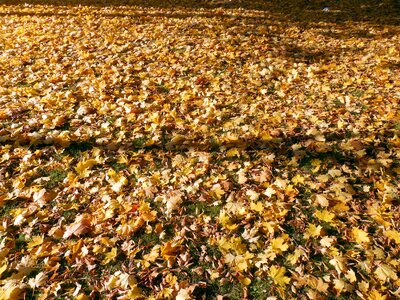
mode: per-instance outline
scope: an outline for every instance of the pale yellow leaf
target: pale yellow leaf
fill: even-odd
[[[322,207],[327,207],[329,206],[329,202],[325,196],[321,194],[317,194],[316,197],[316,202]]]
[[[375,269],[375,273],[380,280],[382,281],[386,281],[389,279],[393,280],[397,280],[398,278],[398,277],[395,270],[393,268],[386,264],[381,264],[383,265],[378,266],[376,270]]]
[[[394,230],[388,230],[384,232],[384,235],[389,238],[395,241],[396,244],[400,244],[400,233],[398,231]]]

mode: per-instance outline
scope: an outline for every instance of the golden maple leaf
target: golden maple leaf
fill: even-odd
[[[369,239],[368,233],[363,230],[356,227],[352,229],[352,235],[355,240],[358,244],[362,244],[369,243],[370,241],[370,237]]]
[[[328,223],[332,223],[335,216],[335,214],[329,212],[328,210],[324,209],[325,210],[315,212],[315,216],[320,220]]]
[[[368,300],[386,300],[387,298],[387,296],[385,295],[383,295],[375,289],[374,289],[369,293]]]
[[[398,231],[394,230],[388,230],[384,232],[384,235],[389,238],[393,240],[396,244],[400,244],[400,233]]]
[[[89,159],[87,160],[79,161],[75,168],[75,170],[78,174],[79,176],[84,178],[89,176],[90,172],[90,168],[97,164],[97,161],[94,159]]]
[[[284,267],[271,266],[268,272],[269,276],[273,279],[274,283],[280,286],[284,286],[290,282],[290,278],[285,276],[286,270],[286,268]]]

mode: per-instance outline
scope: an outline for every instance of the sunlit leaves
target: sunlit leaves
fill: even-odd
[[[163,7],[173,2],[128,0],[123,5],[70,6],[18,4],[0,6],[0,202],[0,299],[35,298],[89,299],[98,297],[125,299],[239,299],[346,298],[389,299],[398,297],[399,245],[399,115],[399,31],[376,6],[331,3],[324,9],[312,5],[303,10],[304,1],[184,1],[171,9]],[[356,18],[347,9],[353,5],[380,13],[379,22],[353,22]],[[154,8],[126,4],[151,4]],[[302,10],[290,10],[301,2]]]
[[[369,239],[368,233],[361,229],[357,228],[353,228],[352,231],[352,233],[353,237],[358,244],[362,244],[369,243],[370,241],[370,237]]]
[[[72,236],[77,236],[77,237],[90,231],[92,224],[91,226],[91,221],[92,219],[90,215],[84,214],[82,215],[78,215],[73,223],[66,227],[66,229],[63,235],[63,238],[68,238]]]
[[[274,265],[272,266],[271,266],[268,273],[270,277],[271,277],[275,284],[282,286],[284,286],[290,282],[290,278],[286,276],[285,277],[286,269],[283,267],[278,267]]]
[[[398,278],[396,271],[393,268],[386,264],[381,264],[383,265],[378,266],[376,270],[375,269],[375,273],[380,280],[382,281],[391,280],[397,280]]]

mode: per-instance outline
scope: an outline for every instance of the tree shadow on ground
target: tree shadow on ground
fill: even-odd
[[[12,5],[30,5],[77,6],[114,7],[128,6],[149,7],[167,9],[181,8],[194,10],[203,9],[215,9],[219,8],[230,9],[245,9],[262,11],[275,14],[275,17],[290,23],[296,22],[305,24],[326,22],[331,23],[342,24],[348,22],[366,22],[377,25],[400,25],[400,2],[396,0],[389,0],[385,1],[375,0],[346,0],[342,1],[326,0],[260,0],[201,0],[197,1],[193,0],[169,0],[167,1],[155,0],[67,0],[63,1],[59,0],[3,0],[1,4]]]

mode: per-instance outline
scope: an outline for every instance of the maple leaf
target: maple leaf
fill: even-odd
[[[33,278],[29,279],[28,284],[32,289],[34,289],[40,287],[45,284],[46,280],[47,280],[47,276],[44,272],[40,272]]]
[[[143,299],[144,297],[142,289],[135,285],[134,287],[130,287],[132,288],[128,291],[127,296],[131,299],[135,300],[136,299]]]
[[[349,281],[351,283],[357,282],[355,281],[357,280],[354,270],[350,269],[345,275],[345,276]]]
[[[398,231],[394,230],[386,230],[384,233],[385,236],[393,240],[396,244],[400,244],[400,233]]]
[[[317,195],[316,196],[316,202],[322,207],[327,207],[329,206],[329,202],[325,196],[320,194],[319,194]]]
[[[369,293],[368,300],[386,300],[387,298],[387,296],[385,295],[383,295],[375,289],[374,289]]]
[[[263,203],[260,201],[256,203],[252,202],[250,204],[250,209],[256,212],[260,212],[259,213],[263,211],[264,209]]]
[[[331,213],[325,209],[325,210],[315,212],[315,216],[320,220],[328,223],[332,223],[335,216],[333,213]]]
[[[0,289],[0,300],[16,300],[20,299],[24,291],[24,285],[20,283],[18,283],[14,280],[6,280],[2,287]]]
[[[222,197],[225,193],[226,192],[222,189],[220,184],[216,184],[212,187],[212,191],[213,195],[214,195],[219,199],[223,198]]]
[[[288,255],[287,260],[293,265],[295,265],[298,261],[300,258],[300,257],[304,255],[304,251],[300,249],[295,249],[294,253]]]
[[[386,264],[382,264],[376,268],[375,273],[380,280],[382,281],[386,281],[390,279],[395,281],[396,280],[398,279],[397,272],[393,268]]]
[[[276,194],[276,192],[273,188],[269,187],[264,191],[264,194],[268,197],[272,197],[272,195]]]
[[[106,265],[115,259],[117,256],[118,251],[116,247],[114,247],[110,250],[111,251],[107,253],[106,252],[105,257],[101,263],[102,265]]]
[[[37,246],[42,244],[44,240],[44,236],[33,236],[31,240],[28,244],[28,248],[33,248]]]
[[[167,261],[169,265],[172,265],[176,258],[178,254],[182,247],[181,246],[182,241],[176,242],[170,241],[161,246],[161,256]]]
[[[339,294],[342,293],[343,290],[345,290],[346,283],[343,280],[339,279],[335,279],[333,280],[334,286],[334,288]]]
[[[313,237],[317,237],[321,235],[322,226],[320,225],[316,226],[315,224],[309,224],[304,235],[304,237],[308,239],[308,238]]]
[[[369,243],[370,241],[370,237],[369,239],[368,233],[363,230],[356,227],[352,229],[352,235],[355,240],[358,244],[362,244]]]
[[[284,276],[286,272],[286,268],[284,267],[275,266],[271,266],[269,269],[268,273],[271,278],[273,279],[274,283],[280,286],[284,286],[290,282],[290,278],[285,276]]]
[[[90,172],[90,168],[97,164],[97,161],[94,159],[89,159],[87,160],[79,161],[75,168],[75,170],[80,177],[85,178],[89,176]]]
[[[119,193],[124,186],[128,184],[128,181],[126,177],[121,174],[118,173],[114,170],[110,170],[107,174],[107,179],[110,183],[111,185],[111,189],[116,192]]]
[[[64,239],[71,237],[73,235],[77,236],[77,237],[86,233],[90,231],[91,229],[91,222],[92,218],[88,215],[86,214],[82,214],[84,215],[78,215],[75,220],[75,222],[68,226],[67,226],[63,236]]]
[[[286,251],[289,247],[290,246],[286,243],[284,238],[280,237],[279,237],[272,240],[271,241],[271,246],[273,251],[278,254]]]
[[[176,297],[176,300],[185,300],[192,299],[190,291],[190,288],[186,288],[184,289],[180,289]]]

